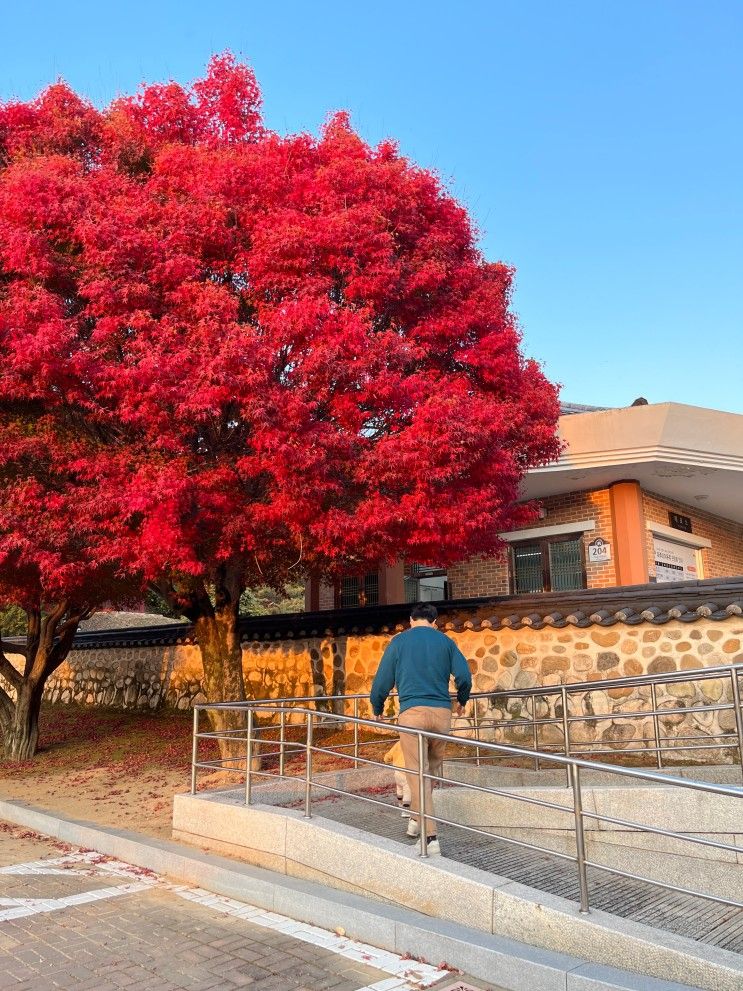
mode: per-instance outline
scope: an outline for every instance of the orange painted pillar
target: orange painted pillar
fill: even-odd
[[[386,604],[402,603],[405,601],[404,580],[404,563],[400,561],[395,564],[390,566],[383,566],[381,577],[380,598],[380,602]]]
[[[315,612],[319,610],[319,599],[320,583],[317,578],[311,577],[305,583],[305,611]]]
[[[647,537],[640,484],[635,481],[623,481],[611,485],[609,490],[614,542],[614,553],[616,584],[622,586],[648,583],[649,579],[647,552]]]

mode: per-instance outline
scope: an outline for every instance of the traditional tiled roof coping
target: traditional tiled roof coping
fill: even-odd
[[[546,593],[525,596],[479,597],[437,603],[442,628],[454,631],[469,630],[611,626],[617,623],[661,625],[672,620],[692,623],[701,619],[720,621],[733,616],[743,616],[743,576],[690,582],[648,584],[616,588]],[[342,635],[388,634],[406,626],[410,607],[407,603],[381,606],[257,617],[242,617],[239,623],[242,642],[259,641],[265,642]],[[187,623],[172,623],[167,625],[81,633],[75,640],[75,650],[118,647],[170,646],[195,643],[192,625]]]
[[[584,413],[589,412],[606,411],[609,407],[589,405],[569,402],[560,402],[560,409],[561,415],[567,415]]]

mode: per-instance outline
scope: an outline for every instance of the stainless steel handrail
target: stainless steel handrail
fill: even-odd
[[[743,673],[743,662],[733,664],[694,668],[684,670],[598,680],[570,682],[563,685],[547,686],[534,686],[529,688],[500,690],[496,689],[472,693],[471,698],[511,697],[526,697],[559,694],[565,689],[571,694],[601,690],[677,682],[718,679],[725,676],[729,677],[731,672]],[[369,700],[369,693],[347,693],[331,695],[323,693],[316,693],[312,695],[294,696],[269,701],[293,703],[304,702],[324,702],[362,700]],[[227,701],[218,703],[209,703],[209,709],[228,708],[240,703]],[[396,695],[392,692],[390,698]]]
[[[390,769],[384,763],[362,756],[356,746],[352,755],[336,748],[324,747],[315,742],[314,730],[317,721],[355,726],[355,741],[360,728],[379,730],[392,724],[338,713],[319,713],[313,708],[282,705],[266,701],[194,706],[191,791],[196,794],[198,768],[245,774],[245,803],[251,803],[253,778],[292,778],[286,767],[286,748],[298,755],[303,755],[304,815],[311,818],[313,788],[388,807],[387,803],[316,780],[314,776],[314,754],[321,753],[350,761],[356,768],[360,765]],[[435,815],[433,809],[427,809],[426,782],[453,783],[444,777],[431,774],[425,770],[426,740],[436,739],[452,746],[469,748],[474,761],[478,751],[535,759],[545,759],[564,767],[571,784],[572,804],[567,805],[457,780],[455,785],[473,791],[490,793],[572,814],[575,839],[575,855],[566,854],[512,837],[497,837],[503,841],[574,862],[578,871],[581,912],[589,912],[590,896],[587,871],[589,867],[652,884],[670,890],[741,908],[743,903],[682,887],[594,862],[587,857],[584,831],[585,819],[604,821],[690,843],[696,843],[735,853],[740,851],[735,845],[700,839],[677,831],[584,811],[581,772],[587,770],[613,774],[619,777],[738,799],[743,798],[743,789],[612,764],[601,763],[567,755],[548,754],[522,747],[420,730],[397,725],[394,732],[416,736],[419,755],[417,781],[421,822],[430,821],[463,829],[493,838],[493,833]],[[259,770],[253,767],[254,745],[260,742],[260,734],[276,728],[273,724],[256,725],[255,716],[261,713],[276,713],[277,709],[283,713],[291,712],[303,716],[304,741],[287,741],[285,737],[286,720],[282,719],[278,745],[280,758],[278,771]],[[199,731],[200,713],[213,711],[217,714],[226,710],[246,713],[245,731],[231,729]],[[222,741],[229,749],[244,742],[246,756],[223,756],[219,760],[199,761],[198,746],[200,740]],[[421,828],[420,856],[427,857],[426,829]]]
[[[472,694],[472,730],[477,741],[482,740],[482,731],[500,729],[509,733],[520,730],[531,736],[535,770],[550,761],[551,755],[561,753],[602,754],[619,749],[628,754],[654,755],[656,766],[662,769],[672,755],[719,750],[726,750],[737,756],[743,773],[743,716],[739,678],[743,670],[743,664],[734,664],[638,676],[500,691],[477,692]],[[578,714],[570,711],[573,697],[616,688],[642,688],[650,688],[651,709],[632,708],[601,713]],[[674,707],[658,703],[658,689],[671,684],[692,684],[710,680],[729,680],[731,701]],[[577,724],[635,720],[639,718],[652,720],[652,736],[634,736],[620,740],[597,740],[590,744],[571,741],[571,728]],[[684,719],[697,714],[723,711],[733,712],[734,727],[730,730],[698,737],[685,735],[670,738],[663,732],[663,718]],[[334,710],[351,704],[353,717],[359,717],[361,702],[369,704],[369,694],[356,693],[347,695],[317,695],[271,700],[269,705],[294,707],[312,702],[325,719]],[[496,719],[480,712],[479,703],[483,702],[523,700],[527,718]],[[537,716],[536,703],[550,698],[562,701],[562,714]],[[540,727],[555,726],[562,732],[562,742],[541,743]],[[355,758],[359,755],[358,724],[353,723]],[[476,764],[488,759],[478,749],[475,754]],[[213,708],[228,708],[235,703],[217,703]],[[572,785],[566,772],[566,786]],[[285,713],[279,717],[285,725]]]

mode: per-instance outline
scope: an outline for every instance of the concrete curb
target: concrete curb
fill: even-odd
[[[75,846],[84,847],[195,886],[331,930],[342,926],[349,935],[392,952],[422,956],[434,964],[444,961],[476,977],[512,991],[695,991],[688,986],[651,978],[618,969],[587,963],[575,957],[531,946],[365,898],[195,850],[175,842],[159,840],[136,833],[60,817],[20,801],[0,800],[0,818]]]
[[[247,806],[242,788],[174,796],[172,839],[211,853],[377,901],[385,901],[402,909],[461,925],[473,930],[606,966],[715,991],[742,991],[743,959],[740,954],[631,919],[594,907],[588,915],[581,915],[575,901],[444,856],[421,860],[417,848],[395,839],[370,833],[362,826],[327,818],[318,801],[307,819],[299,809],[260,804],[260,785]]]

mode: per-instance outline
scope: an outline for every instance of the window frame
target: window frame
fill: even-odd
[[[587,575],[585,543],[583,531],[574,531],[573,533],[557,534],[540,538],[535,537],[521,541],[509,541],[509,586],[511,595],[535,595],[553,591],[550,567],[549,546],[553,544],[578,541],[580,546],[582,589],[587,589]],[[516,570],[515,551],[520,546],[528,546],[531,545],[538,545],[540,549],[542,562],[542,592],[517,592],[516,587]]]
[[[377,602],[371,604],[372,606],[382,604],[382,577],[380,572],[370,571],[371,572],[355,573],[343,576],[343,578],[337,581],[334,588],[334,600],[336,609],[360,608],[364,608],[370,605],[366,600],[366,581],[367,577],[375,576],[377,581]],[[342,604],[342,600],[343,580],[357,580],[359,587],[358,601],[352,606]]]
[[[404,569],[403,586],[405,603],[411,605],[420,601],[420,581],[429,578],[444,578],[442,599],[433,601],[448,601],[451,597],[451,586],[448,577],[448,567],[424,565],[413,562],[407,562]],[[409,596],[409,581],[416,585],[414,598]]]

